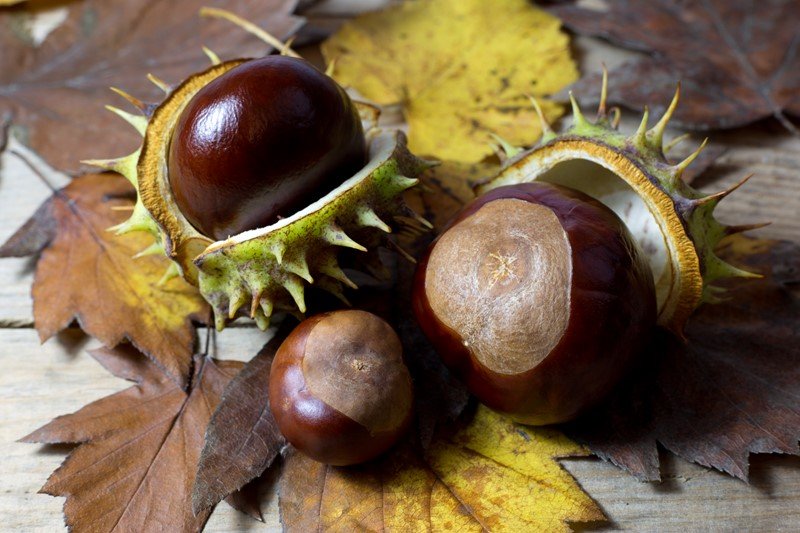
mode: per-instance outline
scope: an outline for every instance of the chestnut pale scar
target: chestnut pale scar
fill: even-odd
[[[569,322],[572,269],[570,244],[566,232],[555,214],[547,207],[517,199],[510,198],[491,201],[443,234],[431,254],[427,265],[425,291],[431,309],[447,326],[457,333],[482,365],[500,374],[518,374],[533,368],[543,360],[561,340]]]
[[[402,347],[398,338],[389,325],[380,320],[365,320],[367,313],[353,310],[331,314],[317,324],[308,336],[302,365],[307,387],[312,395],[366,428],[373,434],[397,429],[404,421],[412,403],[410,376],[402,358]]]

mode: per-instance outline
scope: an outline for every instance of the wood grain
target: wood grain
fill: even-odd
[[[17,439],[58,415],[73,411],[89,402],[127,387],[128,383],[113,377],[84,352],[97,344],[75,330],[71,330],[41,347],[32,329],[0,330],[0,356],[10,363],[0,377],[0,478],[2,485],[0,492],[0,530],[55,531],[62,529],[61,500],[36,493],[52,471],[60,464],[69,448],[16,443]],[[720,530],[776,530],[800,527],[800,458],[759,457],[753,461],[753,482],[749,486],[732,478],[665,455],[665,481],[660,484],[642,484],[613,466],[597,460],[575,459],[562,461],[566,467],[598,502],[614,522],[609,528],[669,531],[705,529]],[[270,492],[264,505],[265,523],[261,524],[221,504],[213,514],[207,531],[279,530],[276,496]],[[217,339],[217,355],[224,358],[247,359],[259,349],[267,336],[251,327],[225,330]]]
[[[24,158],[41,171],[50,184],[55,187],[62,187],[70,180],[66,175],[55,172],[33,153],[24,147],[12,136],[5,151],[0,154],[0,242],[5,242],[34,212],[40,204],[50,196],[51,191],[42,179],[25,163]],[[4,302],[0,309],[0,327],[23,327],[32,325],[32,304],[30,296],[30,290],[35,262],[28,258],[0,259],[0,302]]]
[[[43,446],[15,442],[20,438],[59,415],[73,412],[88,403],[128,387],[129,383],[112,376],[84,351],[100,345],[76,330],[69,330],[43,345],[39,344],[37,335],[31,328],[0,329],[0,358],[7,362],[7,368],[0,376],[0,463],[0,531],[60,531],[63,527],[61,508],[64,500],[37,493],[52,471],[58,467],[71,448],[67,446]],[[256,353],[270,336],[254,328],[233,328],[218,336],[213,353],[223,359],[246,360]],[[209,525],[211,531],[238,531],[257,523],[222,503],[214,514]],[[277,527],[277,501],[263,507],[267,523]]]

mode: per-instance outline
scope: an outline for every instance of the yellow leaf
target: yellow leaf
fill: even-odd
[[[556,460],[560,457],[587,455],[586,451],[555,430],[517,426],[485,408],[479,408],[472,420],[452,436],[436,438],[423,458],[409,446],[400,446],[383,460],[352,468],[338,468],[317,463],[298,453],[289,456],[281,481],[280,500],[282,522],[287,531],[351,531],[355,530],[418,531],[568,531],[567,522],[601,521],[605,518],[600,510]]]
[[[541,128],[527,95],[541,96],[554,93],[577,79],[577,69],[570,56],[568,36],[560,31],[560,21],[524,0],[418,0],[406,2],[382,12],[366,14],[344,25],[322,48],[327,61],[335,63],[334,76],[342,83],[358,90],[362,95],[383,105],[402,104],[409,127],[410,148],[416,153],[454,161],[476,162],[492,153],[490,133],[494,133],[516,145],[531,145],[541,136]],[[543,111],[550,120],[563,113],[561,105],[542,100]]]
[[[465,502],[483,527],[491,531],[542,531],[569,530],[565,522],[603,520],[603,515],[591,498],[582,491],[576,482],[554,459],[567,456],[586,455],[584,450],[555,430],[517,426],[485,408],[480,408],[471,423],[449,439],[434,442],[427,455],[430,466],[461,502]]]

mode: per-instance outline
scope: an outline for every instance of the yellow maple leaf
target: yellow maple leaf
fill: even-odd
[[[382,460],[357,467],[339,468],[318,463],[297,452],[289,456],[281,481],[280,502],[282,522],[287,531],[346,531],[359,530],[384,531],[569,531],[568,522],[602,521],[605,517],[593,500],[581,490],[578,484],[556,461],[558,457],[587,455],[585,449],[569,440],[556,430],[539,428],[523,428],[481,406],[468,424],[451,436],[436,438],[423,459],[409,446],[399,447]]]
[[[598,521],[605,518],[593,500],[581,490],[576,481],[554,460],[561,457],[587,455],[586,451],[556,430],[517,426],[482,406],[478,411],[471,423],[448,440],[436,440],[428,451],[427,458],[430,466],[458,500],[467,504],[483,529],[491,531],[570,531],[566,522]]]
[[[322,46],[327,61],[334,63],[336,79],[382,105],[402,104],[409,129],[410,148],[416,153],[448,160],[476,162],[492,154],[490,133],[494,133],[516,145],[530,145],[540,137],[541,130],[527,95],[541,96],[554,93],[577,79],[577,69],[570,56],[568,36],[561,31],[558,19],[531,5],[528,0],[420,0],[407,2],[381,12],[366,14],[346,24]],[[561,115],[563,107],[552,102],[542,101],[544,114],[551,120]]]

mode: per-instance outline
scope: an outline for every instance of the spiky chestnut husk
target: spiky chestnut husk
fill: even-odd
[[[593,123],[584,116],[574,96],[570,94],[572,109],[572,126],[557,135],[545,120],[535,102],[544,133],[538,145],[526,151],[517,151],[504,144],[509,157],[500,174],[476,189],[479,194],[502,186],[538,180],[566,186],[582,191],[606,204],[623,220],[647,256],[656,282],[659,324],[682,337],[685,322],[701,302],[717,302],[725,290],[712,284],[723,278],[756,276],[723,261],[714,252],[720,240],[730,234],[751,229],[758,226],[725,226],[714,218],[714,210],[719,201],[741,185],[747,178],[732,188],[715,194],[705,195],[685,183],[681,177],[686,168],[699,154],[706,143],[680,163],[672,164],[666,159],[663,137],[668,122],[678,103],[680,87],[664,115],[652,128],[648,129],[649,114],[646,108],[639,129],[631,136],[618,132],[619,114],[609,118],[605,103],[607,79],[604,75],[597,120]]]
[[[170,187],[168,169],[170,139],[183,110],[195,94],[211,81],[248,60],[244,59],[220,63],[212,56],[213,67],[193,75],[174,88],[151,76],[151,80],[166,92],[166,98],[158,105],[146,104],[121,91],[115,90],[140,109],[142,115],[134,115],[115,108],[108,107],[132,125],[144,138],[142,146],[129,156],[110,160],[94,160],[87,163],[122,173],[137,190],[137,201],[130,219],[112,229],[121,234],[133,231],[148,231],[157,241],[139,255],[164,253],[173,261],[163,280],[180,275],[197,286],[212,308],[217,329],[221,329],[244,308],[262,329],[267,328],[273,311],[305,312],[305,288],[309,283],[324,289],[344,300],[343,286],[356,287],[338,265],[337,250],[342,247],[357,249],[366,253],[364,264],[374,264],[377,259],[377,248],[392,230],[388,223],[410,218],[429,225],[402,202],[401,193],[418,182],[415,176],[432,164],[409,153],[403,132],[380,132],[375,126],[380,110],[367,104],[356,102],[369,146],[369,159],[365,167],[322,198],[296,213],[269,226],[248,231],[217,242],[192,226],[177,206]]]

